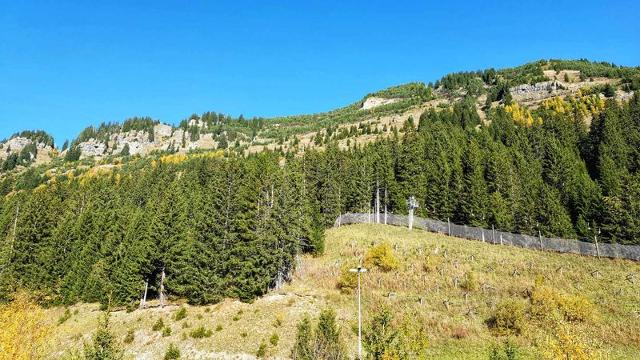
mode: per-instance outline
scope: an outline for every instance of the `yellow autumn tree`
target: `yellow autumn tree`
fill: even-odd
[[[568,97],[566,101],[559,97],[555,97],[543,100],[542,104],[542,108],[557,114],[574,114],[579,119],[586,119],[594,117],[604,110],[605,102],[598,95],[592,94],[591,95],[585,90],[579,90],[575,97]]]
[[[546,99],[542,101],[542,108],[559,114],[563,114],[571,112],[571,106],[560,97],[557,96],[552,98]]]
[[[30,299],[30,297],[24,292],[18,292],[13,301],[7,304],[0,305],[0,360],[28,360],[41,358],[51,331],[51,325],[45,321],[44,311]]]
[[[527,108],[521,106],[517,103],[513,103],[505,106],[505,111],[510,114],[512,118],[515,123],[525,127],[531,127],[535,123],[541,123],[543,119],[537,118],[535,120],[531,113]]]

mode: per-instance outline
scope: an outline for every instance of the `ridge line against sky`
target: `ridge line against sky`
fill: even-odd
[[[459,1],[454,3],[414,1],[386,2],[319,1],[271,4],[249,1],[151,1],[95,3],[26,0],[18,2],[5,1],[0,8],[0,140],[23,129],[42,129],[54,135],[57,144],[73,138],[86,126],[118,121],[134,116],[150,116],[161,121],[174,124],[194,113],[214,111],[236,115],[269,117],[327,111],[352,103],[368,93],[391,86],[414,81],[433,81],[450,72],[509,67],[541,59],[558,58],[606,61],[628,66],[640,66],[640,1],[550,1],[507,3],[488,1]]]

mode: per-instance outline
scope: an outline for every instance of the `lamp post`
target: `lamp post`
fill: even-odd
[[[348,271],[357,273],[358,279],[358,359],[362,359],[362,326],[361,303],[361,273],[367,272],[367,269],[361,266],[356,267],[358,268],[353,268]]]

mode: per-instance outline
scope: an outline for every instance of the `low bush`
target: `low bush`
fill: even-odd
[[[126,344],[130,344],[134,341],[135,337],[135,333],[133,329],[129,329],[124,339],[124,343]]]
[[[365,266],[376,267],[385,272],[397,269],[400,263],[394,255],[391,246],[387,243],[381,243],[369,249],[369,250],[365,256]]]
[[[492,346],[490,355],[489,356],[489,360],[514,360],[518,359],[518,348],[510,339],[506,339],[501,347],[495,344]]]
[[[138,307],[139,306],[137,302],[133,301],[131,302],[129,302],[126,306],[126,311],[127,313],[131,313],[135,311]]]
[[[348,264],[342,266],[339,277],[338,276],[336,287],[343,292],[349,292],[357,287],[357,274],[349,271],[349,269],[353,267]]]
[[[171,335],[172,331],[170,327],[166,326],[168,327],[164,327],[162,331],[162,335],[163,337],[167,337]]]
[[[260,344],[257,351],[256,352],[256,356],[259,358],[265,358],[266,356],[267,346],[265,342],[264,341],[260,343]]]
[[[154,331],[159,331],[163,329],[164,327],[164,323],[162,318],[160,318],[153,324],[152,329]]]
[[[488,325],[496,335],[510,335],[512,334],[517,335],[521,334],[526,322],[525,314],[525,306],[522,301],[515,299],[509,299],[499,303],[493,314],[487,321]]]
[[[572,322],[583,322],[593,320],[595,312],[593,304],[588,299],[581,295],[564,295],[559,300],[558,305],[566,320]]]
[[[279,341],[279,335],[277,333],[273,333],[270,338],[269,341],[270,342],[272,346],[277,346]]]
[[[471,271],[467,271],[469,272],[466,272],[462,281],[459,286],[466,291],[470,292],[474,291],[478,289],[478,282],[476,278],[475,273]]]
[[[58,319],[57,324],[60,325],[64,323],[69,319],[72,317],[70,310],[67,308],[62,316]]]
[[[182,307],[175,313],[174,317],[175,321],[179,321],[185,319],[187,316],[187,312],[186,308]]]
[[[584,322],[593,320],[595,312],[593,304],[585,297],[581,295],[573,295],[563,294],[556,290],[538,282],[531,292],[530,298],[532,315],[539,320],[556,320],[560,318],[570,322]]]
[[[170,344],[167,349],[165,353],[164,360],[174,360],[179,359],[181,355],[180,351],[176,345],[172,344]]]
[[[427,256],[422,266],[423,271],[430,273],[436,272],[443,262],[442,257],[433,255],[429,255],[431,256]]]
[[[192,331],[190,334],[191,337],[196,339],[207,338],[212,336],[212,331],[202,326],[200,326]]]

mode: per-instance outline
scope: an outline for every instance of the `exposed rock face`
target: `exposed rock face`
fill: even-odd
[[[109,142],[112,149],[112,154],[120,154],[124,148],[128,145],[130,155],[135,155],[139,154],[143,155],[147,153],[146,149],[153,147],[154,142],[150,141],[150,137],[149,134],[143,131],[133,131],[129,132],[112,135]]]
[[[545,91],[549,92],[550,91],[554,91],[558,89],[560,84],[556,81],[545,81],[547,82],[542,82],[531,85],[529,84],[523,84],[510,88],[510,92],[513,94],[523,94],[537,92]]]
[[[190,150],[201,149],[213,149],[216,145],[212,138],[211,134],[203,134],[198,141],[190,142],[190,136],[181,129],[175,129],[168,125],[160,124],[153,127],[153,137],[148,133],[143,130],[112,134],[106,143],[95,139],[91,139],[85,142],[78,144],[81,154],[81,158],[94,157],[98,158],[110,155],[120,155],[127,145],[129,149],[129,155],[146,155],[155,150],[162,151],[172,149],[185,152]],[[183,147],[183,136],[185,141]]]
[[[532,84],[523,84],[510,88],[511,93],[517,100],[521,101],[532,100],[536,100],[545,98],[561,89],[560,83],[557,81],[545,81],[547,82],[542,82],[531,85]]]
[[[25,147],[34,143],[31,139],[26,138],[22,137],[15,137],[8,140],[4,143],[0,145],[1,146],[0,153],[0,159],[5,159],[11,154],[16,153],[20,153]],[[53,147],[43,144],[45,143],[36,143],[36,146],[38,154],[31,153],[31,159],[34,160],[41,155],[48,156],[51,151],[53,151]]]
[[[89,141],[83,142],[77,145],[81,153],[81,158],[91,157],[95,157],[104,156],[106,148],[106,144],[103,143],[95,139],[90,139]]]
[[[362,106],[362,110],[366,110],[374,108],[380,106],[393,103],[398,101],[400,99],[389,99],[377,97],[368,97],[365,101]]]
[[[159,124],[153,127],[155,141],[161,140],[165,138],[171,137],[173,130],[171,126],[163,124]]]

